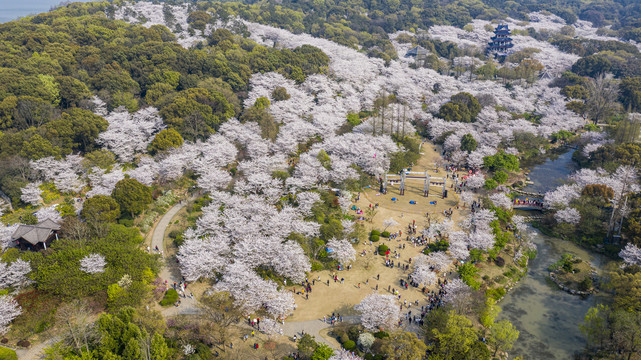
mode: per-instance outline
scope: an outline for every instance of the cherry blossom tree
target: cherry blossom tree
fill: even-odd
[[[134,154],[142,152],[146,152],[147,147],[152,140],[155,134],[165,128],[156,108],[150,107],[142,109],[132,114],[127,111],[124,107],[120,107],[104,117],[109,123],[107,130],[99,135],[97,142],[101,144],[114,153],[121,161],[128,162],[133,160]]]
[[[108,173],[107,170],[96,167],[93,167],[87,175],[87,177],[91,186],[91,190],[87,192],[87,196],[92,197],[96,195],[101,195],[110,196],[117,183],[125,178],[125,174],[120,166],[114,166]]]
[[[101,273],[105,271],[106,262],[104,257],[99,254],[94,253],[86,256],[80,260],[80,270],[87,273],[92,274]]]
[[[39,222],[49,219],[55,222],[59,223],[62,219],[61,215],[60,214],[56,209],[57,204],[49,207],[44,207],[35,212],[35,215]]]
[[[327,360],[362,360],[362,358],[348,351],[343,349],[338,349],[340,350],[334,350],[334,354]]]
[[[410,278],[415,282],[421,285],[428,286],[434,285],[437,281],[437,277],[435,273],[429,269],[429,267],[425,265],[418,265],[410,275]]]
[[[367,330],[372,331],[376,330],[380,328],[389,330],[397,326],[400,318],[400,309],[395,296],[391,295],[384,295],[377,293],[372,293],[364,298],[361,302],[354,307],[355,310],[359,311],[361,315],[360,319],[362,324]]]
[[[78,155],[69,155],[59,160],[52,157],[43,158],[30,162],[30,166],[37,171],[41,178],[54,183],[57,189],[64,193],[75,193],[81,190],[85,185],[79,175],[85,173],[82,164],[83,158]]]
[[[481,174],[474,174],[476,175],[471,175],[466,179],[465,186],[470,189],[477,189],[482,187],[485,183],[485,177]]]
[[[187,281],[192,282],[202,278],[206,278],[213,279],[220,272],[229,261],[227,257],[230,251],[228,238],[224,236],[214,236],[206,235],[199,238],[192,230],[184,232],[183,236],[185,240],[179,248],[178,254],[176,255],[180,265],[181,272]]]
[[[399,223],[395,220],[392,218],[390,218],[383,221],[384,231],[386,231],[389,227],[393,227],[399,225]]]
[[[327,242],[326,247],[333,250],[328,256],[336,260],[343,265],[347,265],[352,262],[356,259],[356,251],[350,242],[346,240],[338,240],[334,238]]]
[[[18,259],[9,264],[0,261],[0,288],[10,288],[18,290],[32,282],[27,276],[31,269],[30,263],[21,259]]]
[[[459,196],[460,201],[461,201],[464,203],[469,205],[472,204],[475,198],[473,193],[468,191],[462,191]]]
[[[641,265],[641,249],[633,244],[628,242],[625,247],[625,248],[620,251],[618,255],[622,258],[627,265]]]
[[[449,281],[444,287],[445,294],[443,298],[444,303],[451,305],[455,308],[460,311],[464,311],[467,309],[468,305],[471,300],[472,293],[472,289],[460,279],[454,279]]]
[[[8,226],[4,225],[4,223],[0,222],[0,246],[3,251],[10,247],[14,245],[11,237],[16,230],[20,224],[16,223]]]
[[[247,314],[251,313],[261,308],[266,309],[269,314],[275,318],[282,319],[288,316],[296,307],[293,296],[290,292],[282,291],[278,291],[276,284],[272,281],[263,279],[245,265],[241,263],[234,263],[226,266],[222,276],[218,282],[214,285],[214,291],[222,291],[229,292],[243,308]]]
[[[8,295],[2,295],[0,298],[0,335],[4,335],[9,329],[10,324],[17,316],[21,314],[21,308],[17,302],[17,301]]]
[[[578,210],[569,207],[562,209],[558,210],[554,215],[557,222],[562,223],[568,223],[573,225],[577,225],[581,220],[581,216]]]
[[[32,183],[27,184],[25,187],[21,188],[21,200],[24,202],[35,206],[41,203],[42,199],[41,195],[42,191],[39,187],[43,184],[39,180],[38,182]]]
[[[512,201],[506,194],[501,192],[502,193],[495,193],[490,195],[489,197],[492,202],[494,206],[502,208],[506,210],[511,210],[513,206],[513,202]]]
[[[581,187],[578,185],[561,185],[555,189],[546,193],[544,196],[544,205],[548,208],[556,208],[566,206],[574,199],[578,198],[580,195],[580,191]]]
[[[270,318],[262,318],[260,324],[260,331],[268,335],[269,336],[278,335],[276,334],[283,335],[283,330],[279,323],[276,321]]]

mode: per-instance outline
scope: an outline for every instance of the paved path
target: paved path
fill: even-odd
[[[327,328],[332,327],[332,326],[329,322],[325,322],[321,319],[316,320],[303,321],[291,322],[285,322],[283,329],[284,335],[292,338],[295,334],[299,340],[304,331],[305,333],[315,337],[316,341],[322,342],[336,349],[338,349],[334,343],[328,341],[320,335],[320,331]],[[352,323],[358,323],[360,317],[356,316],[343,316],[343,322]]]
[[[48,347],[62,340],[62,337],[58,336],[53,336],[55,337],[50,338],[43,342],[37,344],[28,349],[21,349],[15,350],[19,360],[37,360],[43,358],[43,351]]]
[[[163,266],[160,272],[159,276],[162,280],[166,280],[170,287],[174,282],[179,283],[182,279],[174,256],[168,258],[164,241],[167,228],[171,223],[176,214],[186,205],[188,201],[184,200],[175,205],[165,213],[155,228],[152,235],[151,246],[153,252],[156,247],[160,250],[163,257]],[[168,317],[183,314],[194,314],[198,312],[197,305],[197,300],[194,298],[187,297],[180,299],[182,304],[178,307],[172,306],[161,309],[163,316]],[[186,294],[190,293],[188,288]]]

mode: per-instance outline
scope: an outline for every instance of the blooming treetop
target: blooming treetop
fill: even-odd
[[[86,256],[80,260],[80,270],[87,273],[92,274],[100,273],[104,272],[106,264],[105,258],[102,255],[93,253]]]
[[[193,230],[189,229],[183,234],[185,241],[180,247],[177,256],[180,266],[181,272],[187,281],[192,282],[201,278],[215,278],[216,273],[220,273],[229,260],[226,256],[230,253],[229,242],[228,238],[224,236],[215,236],[205,235],[199,238]]]
[[[27,285],[31,282],[27,275],[31,270],[30,263],[21,259],[18,259],[9,264],[0,261],[0,288],[7,288],[20,289]]]
[[[57,223],[59,223],[62,219],[61,215],[60,214],[56,209],[56,205],[55,205],[48,207],[44,207],[35,212],[35,215],[39,222],[49,219]]]
[[[467,188],[472,189],[477,189],[482,187],[485,183],[485,179],[483,175],[479,173],[479,174],[472,175],[467,178],[465,183]]]
[[[11,237],[16,230],[19,226],[21,224],[15,223],[14,224],[7,226],[3,224],[5,223],[0,222],[0,246],[2,250],[3,251],[13,245],[13,243]]]
[[[428,268],[427,264],[415,264],[414,272],[410,276],[413,281],[421,285],[427,286],[431,286],[437,282],[437,277],[435,273]]]
[[[338,349],[340,350],[334,350],[334,351],[333,355],[327,360],[362,360],[362,358],[348,351],[343,349]]]
[[[246,313],[251,313],[261,308],[265,308],[270,315],[279,319],[287,317],[296,307],[293,296],[290,292],[284,291],[278,291],[276,284],[270,280],[264,280],[245,265],[240,263],[235,263],[227,266],[221,278],[214,286],[214,291],[222,291],[229,292],[244,309]]]
[[[460,279],[453,279],[448,282],[444,287],[445,295],[442,300],[447,304],[450,304],[460,309],[465,308],[471,297],[472,289]]]
[[[555,208],[567,206],[573,199],[580,197],[581,186],[574,184],[572,185],[562,185],[553,190],[546,193],[544,197],[544,205],[549,208]]]
[[[85,183],[81,180],[79,175],[84,172],[82,165],[82,158],[78,155],[69,155],[58,161],[52,157],[46,157],[30,162],[30,166],[39,173],[41,178],[47,181],[52,181],[58,190],[64,193],[74,193],[79,191],[84,187]]]
[[[573,225],[577,225],[581,220],[581,216],[578,210],[570,207],[566,207],[568,208],[558,210],[554,215],[557,222],[564,223],[568,223]]]
[[[641,249],[634,244],[628,243],[625,248],[620,251],[618,255],[622,258],[627,265],[641,265]]]
[[[0,298],[0,335],[5,334],[9,329],[9,325],[17,316],[21,314],[21,308],[18,304],[13,298],[8,295],[2,295]]]
[[[282,335],[283,334],[283,330],[282,328],[278,322],[270,318],[264,318],[262,319],[261,320],[260,327],[260,331],[261,331],[269,336],[278,334]]]
[[[352,262],[356,259],[356,251],[350,242],[346,240],[338,240],[334,238],[327,242],[326,247],[333,250],[328,256],[337,260],[340,264],[346,265]]]
[[[27,184],[25,187],[21,188],[21,200],[24,202],[35,206],[39,204],[42,200],[41,195],[42,191],[39,187],[43,183],[39,181],[38,182],[32,183]]]
[[[361,323],[367,330],[372,331],[376,330],[380,328],[389,330],[397,326],[400,315],[400,309],[395,296],[391,295],[384,295],[377,293],[372,293],[364,298],[361,302],[353,308],[361,313]]]
[[[494,206],[502,208],[506,210],[511,210],[513,206],[513,202],[512,201],[506,194],[501,192],[502,193],[495,193],[489,196],[490,199],[494,205]]]
[[[149,106],[134,113],[129,113],[124,107],[120,107],[104,117],[109,123],[108,129],[99,135],[97,142],[103,145],[115,154],[121,161],[128,162],[132,161],[135,153],[146,152],[147,147],[152,140],[154,135],[165,127],[162,120],[158,114],[158,109]]]
[[[93,167],[87,175],[92,188],[87,194],[87,196],[92,197],[96,195],[103,195],[107,196],[111,195],[116,184],[121,180],[125,178],[124,172],[120,166],[116,165],[109,171],[97,167]]]

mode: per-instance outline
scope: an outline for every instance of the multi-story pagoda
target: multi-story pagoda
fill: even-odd
[[[514,46],[512,43],[511,33],[509,28],[507,24],[499,24],[494,31],[495,36],[491,38],[492,41],[488,43],[487,52],[492,53],[497,57],[506,57],[509,53],[510,49]]]

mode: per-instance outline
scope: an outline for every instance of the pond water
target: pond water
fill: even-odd
[[[560,290],[548,277],[548,266],[557,261],[563,253],[572,253],[591,263],[598,270],[605,260],[600,255],[591,253],[568,241],[546,236],[533,228],[529,228],[534,235],[532,240],[538,247],[538,257],[530,262],[528,274],[504,297],[500,304],[503,310],[498,319],[509,319],[521,333],[515,346],[510,352],[510,359],[520,355],[525,359],[572,359],[574,352],[582,349],[585,343],[578,326],[582,321],[588,309],[598,301],[598,295],[584,298],[572,295]],[[534,183],[524,190],[532,192],[545,192],[563,183],[563,180],[576,169],[571,159],[573,152],[568,152],[531,169],[530,178]]]

